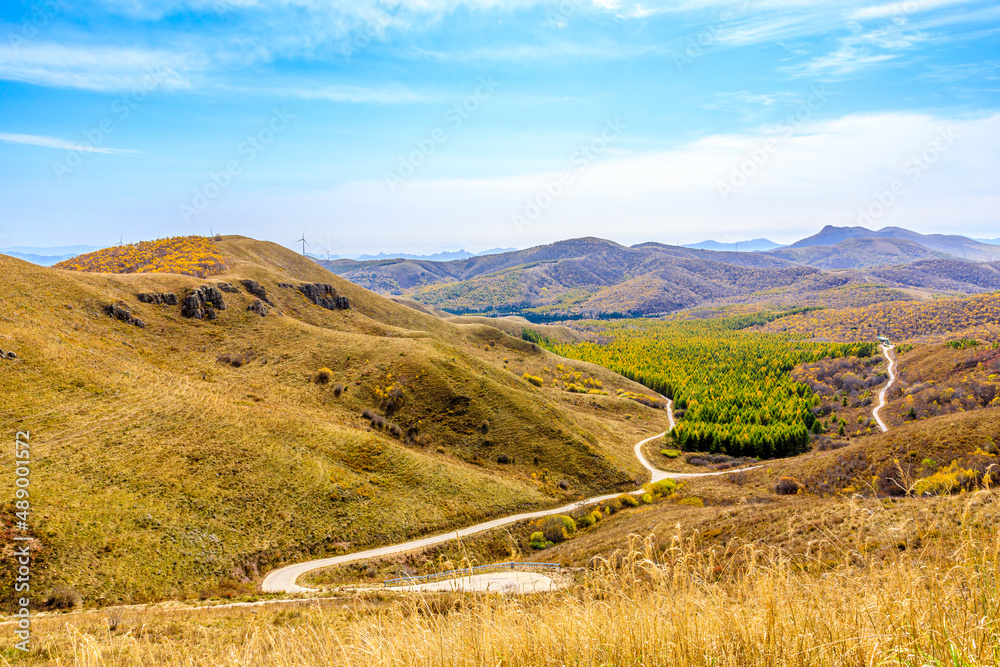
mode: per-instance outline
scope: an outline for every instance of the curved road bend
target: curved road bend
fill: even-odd
[[[401,543],[339,556],[308,561],[283,567],[269,573],[262,582],[261,587],[264,592],[296,594],[317,591],[296,584],[296,580],[305,573],[318,569],[372,558],[396,554],[439,544],[518,522],[540,518],[556,514],[564,514],[583,507],[615,498],[622,493],[618,492],[590,498],[554,508],[504,517],[451,532]],[[643,455],[641,449],[647,443],[664,436],[665,432],[647,438],[635,445],[634,452],[640,463],[650,472],[653,483],[665,479],[682,479],[723,475],[739,471],[731,470],[708,473],[668,473],[654,468]],[[675,426],[671,400],[667,399],[667,411],[670,427]],[[629,493],[633,495],[643,494],[642,488]]]
[[[873,411],[873,417],[882,431],[886,432],[889,430],[887,426],[879,415],[879,413],[885,406],[887,402],[886,397],[888,391],[896,381],[895,369],[896,363],[896,359],[892,356],[893,345],[884,345],[883,343],[882,347],[889,361],[888,370],[890,380],[881,391],[879,397],[879,404]]]

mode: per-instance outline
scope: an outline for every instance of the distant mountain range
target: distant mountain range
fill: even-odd
[[[963,236],[934,234],[926,235],[897,227],[888,227],[878,230],[872,230],[862,227],[841,227],[827,226],[815,235],[791,244],[789,248],[800,248],[816,246],[832,246],[850,239],[892,239],[912,241],[932,251],[976,261],[1000,260],[1000,251],[991,244],[983,243]]]
[[[732,243],[723,243],[712,240],[707,240],[699,243],[683,245],[684,248],[723,251],[762,252],[782,247],[781,245],[764,238],[750,240]]]
[[[451,261],[515,251],[517,248],[501,248],[497,247],[477,253],[472,253],[463,249],[458,251],[445,251],[429,255],[419,255],[404,253],[380,253],[376,255],[344,256],[340,256],[330,259],[348,259],[356,261],[377,261],[389,259],[403,259],[429,261]],[[317,259],[324,259],[318,256],[308,255]]]
[[[582,317],[661,314],[695,306],[760,299],[763,293],[776,304],[842,303],[847,304],[869,303],[888,298],[928,298],[936,292],[975,293],[1000,289],[1000,247],[953,235],[924,235],[894,226],[875,231],[860,227],[826,227],[814,235],[783,248],[764,238],[738,245],[709,241],[682,247],[649,242],[629,247],[597,238],[574,239],[528,249],[442,262],[419,259],[339,260],[319,263],[349,280],[381,294],[401,296],[453,313],[520,314],[537,321]]]
[[[0,249],[0,254],[11,256],[42,266],[50,266],[79,255],[99,250],[99,247],[78,245],[76,246],[42,247],[13,247]]]

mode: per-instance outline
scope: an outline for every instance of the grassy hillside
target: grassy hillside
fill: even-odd
[[[1000,493],[988,492],[966,497],[888,503],[858,499],[832,501],[821,507],[790,496],[769,507],[743,505],[717,508],[671,507],[673,514],[655,514],[660,505],[618,514],[597,524],[619,539],[602,543],[599,558],[562,593],[521,596],[441,594],[400,597],[382,590],[357,591],[304,606],[295,603],[255,608],[130,610],[35,619],[38,649],[25,664],[108,665],[330,665],[562,666],[567,664],[732,667],[935,665],[986,667],[1000,661],[1000,631],[996,619],[1000,593],[995,564],[1000,552],[995,524],[1000,515]],[[586,535],[564,544],[582,548]],[[643,525],[649,532],[628,532]]]
[[[714,252],[650,243],[627,247],[601,239],[583,238],[518,251],[448,262],[409,260],[382,260],[364,263],[341,260],[324,264],[351,281],[386,294],[407,295],[423,303],[454,312],[521,312],[536,321],[542,318],[558,319],[561,315],[669,312],[713,300],[763,289],[795,284],[818,271],[763,254]]]
[[[1000,288],[1000,270],[996,261],[1000,254],[994,247],[959,237],[921,235],[891,228],[877,234],[866,230],[831,228],[800,244],[763,253],[718,252],[648,243],[627,247],[597,238],[574,239],[518,251],[446,262],[396,259],[361,262],[346,260],[320,262],[343,277],[376,292],[409,298],[433,308],[455,313],[521,314],[537,323],[570,318],[663,314],[699,306],[744,303],[782,307],[805,306],[857,307],[890,301],[924,299],[941,292],[972,294]]]
[[[834,245],[819,245],[794,248],[785,248],[773,250],[768,253],[794,262],[825,269],[862,269],[879,266],[908,264],[917,260],[945,258],[950,257],[945,253],[933,251],[911,240],[886,238],[867,238],[863,239],[848,239]]]
[[[811,311],[778,320],[762,326],[762,332],[786,333],[842,342],[872,339],[880,331],[895,341],[940,342],[962,337],[974,338],[990,343],[1000,340],[1000,291],[963,298],[945,298],[928,301],[907,301],[874,304],[857,308],[842,308]]]
[[[17,358],[0,360],[0,420],[8,432],[30,431],[35,462],[31,482],[38,585],[43,591],[61,582],[102,603],[176,597],[250,589],[263,571],[288,561],[374,546],[603,490],[632,486],[641,469],[630,454],[636,435],[663,429],[664,413],[615,396],[615,389],[640,390],[638,386],[603,369],[580,363],[579,370],[601,380],[611,395],[581,397],[556,388],[532,386],[521,375],[559,362],[538,347],[481,324],[454,324],[386,300],[342,280],[285,248],[240,237],[227,237],[214,244],[229,268],[209,281],[171,273],[105,274],[43,268],[0,256],[0,349],[15,351]],[[213,309],[218,319],[189,319],[180,314],[187,295],[205,285],[219,285],[226,309]],[[351,308],[330,310],[315,304],[296,286],[327,283]],[[242,280],[257,281],[271,305],[263,311]],[[176,295],[178,306],[140,302],[139,294]],[[143,322],[143,328],[109,316],[115,314]],[[12,453],[5,447],[0,462],[10,464]],[[531,478],[547,468],[546,483]]]

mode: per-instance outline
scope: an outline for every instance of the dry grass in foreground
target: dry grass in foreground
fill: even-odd
[[[643,665],[727,667],[926,665],[973,667],[1000,664],[1000,539],[992,524],[981,520],[1000,500],[997,492],[979,492],[956,502],[956,547],[929,559],[904,551],[891,558],[837,550],[818,542],[812,554],[793,558],[773,549],[745,545],[736,554],[695,549],[695,538],[676,538],[664,549],[635,537],[628,552],[601,562],[574,590],[526,598],[485,595],[415,596],[387,602],[312,608],[280,623],[272,614],[233,610],[240,617],[221,621],[219,609],[186,613],[203,615],[201,628],[193,631],[164,618],[134,623],[130,632],[116,634],[76,621],[46,620],[52,631],[44,638],[55,664],[84,666],[181,665],[297,666],[330,665],[470,666]]]

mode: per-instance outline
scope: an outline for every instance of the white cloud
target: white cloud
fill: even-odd
[[[0,141],[10,143],[30,145],[62,150],[97,153],[115,155],[137,154],[140,152],[135,150],[93,146],[88,144],[80,144],[53,137],[38,135],[7,133],[0,133]]]
[[[897,2],[860,8],[853,12],[852,17],[857,20],[884,19],[902,18],[922,12],[929,11],[955,4],[966,4],[973,0],[904,0]]]
[[[45,43],[26,42],[0,46],[0,79],[47,86],[105,91],[125,91],[137,88],[152,89],[178,89],[191,87],[188,75],[198,67],[193,62],[200,59],[194,55],[128,48],[73,46]]]
[[[556,177],[556,173],[525,173],[504,178],[413,180],[392,193],[382,181],[353,182],[328,191],[297,194],[292,198],[244,192],[206,213],[205,225],[237,220],[266,234],[271,219],[327,220],[330,210],[338,210],[336,232],[340,244],[333,252],[377,251],[387,237],[400,247],[420,248],[445,239],[477,247],[526,246],[566,238],[593,235],[630,243],[646,241],[691,242],[724,234],[789,239],[827,224],[857,225],[859,208],[867,207],[876,195],[889,189],[894,180],[902,180],[906,191],[877,223],[940,233],[943,224],[952,229],[985,229],[995,226],[998,198],[995,183],[1000,182],[1000,114],[979,118],[949,119],[920,114],[887,113],[846,116],[836,120],[806,124],[789,136],[778,135],[778,147],[743,187],[723,201],[718,187],[774,134],[767,133],[714,135],[673,150],[621,157],[607,155],[582,172],[575,171],[567,154],[564,168],[573,172],[573,182],[533,223],[519,230],[511,220]],[[957,134],[957,142],[914,181],[905,170],[907,161],[924,153],[947,127]],[[331,232],[318,223],[306,234]]]

